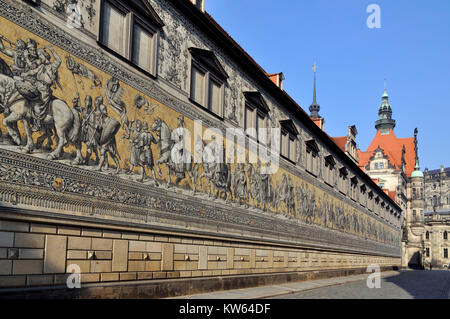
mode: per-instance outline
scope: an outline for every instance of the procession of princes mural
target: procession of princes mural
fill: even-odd
[[[0,34],[0,143],[2,148],[60,161],[84,168],[131,179],[148,186],[159,187],[173,187],[187,190],[194,195],[206,197],[236,206],[275,213],[282,213],[285,217],[319,225],[392,244],[398,239],[388,227],[328,194],[299,179],[293,182],[291,174],[280,173],[281,180],[274,181],[273,176],[259,169],[261,163],[232,163],[216,160],[226,155],[224,143],[213,135],[207,140],[196,137],[193,155],[185,147],[186,120],[182,114],[176,117],[177,127],[171,127],[167,118],[163,118],[164,111],[155,112],[163,106],[138,93],[128,104],[128,94],[118,79],[111,77],[107,80],[71,55],[58,53],[52,46],[40,45],[38,39],[28,38],[13,40]],[[62,86],[71,78],[73,85]],[[64,70],[65,82],[61,81],[61,71]]]

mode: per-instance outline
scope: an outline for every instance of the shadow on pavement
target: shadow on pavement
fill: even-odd
[[[414,299],[448,299],[450,296],[450,271],[446,270],[409,270],[403,271],[400,274],[383,278],[383,281],[394,284],[410,294]]]

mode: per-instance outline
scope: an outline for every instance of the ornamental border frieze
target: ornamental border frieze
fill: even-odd
[[[60,163],[51,162],[27,155],[0,149],[0,201],[2,205],[12,207],[21,205],[33,210],[53,210],[73,216],[94,216],[126,223],[134,221],[144,224],[173,225],[177,223],[202,225],[214,229],[222,228],[240,232],[244,231],[252,233],[257,237],[262,232],[274,238],[314,247],[365,252],[370,251],[374,253],[396,255],[397,248],[392,246],[367,240],[366,241],[356,240],[350,235],[312,225],[307,225],[297,221],[289,220],[285,221],[278,218],[257,214],[258,213],[201,199],[203,205],[198,205],[199,199],[177,193],[151,188],[144,188],[138,183],[94,172],[87,171]]]

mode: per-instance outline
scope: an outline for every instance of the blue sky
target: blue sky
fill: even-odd
[[[206,0],[206,9],[237,42],[268,72],[283,72],[285,76],[284,88],[306,111],[312,101],[313,77],[312,67],[316,58],[318,67],[317,76],[318,103],[321,107],[320,113],[325,119],[325,129],[330,136],[342,136],[347,134],[347,126],[355,124],[358,130],[357,142],[361,150],[366,150],[376,132],[374,124],[378,116],[377,112],[384,86],[384,78],[387,78],[387,89],[396,122],[395,134],[399,137],[412,137],[415,126],[419,129],[419,155],[421,168],[437,169],[441,165],[450,166],[450,0],[415,1],[397,0],[276,0]],[[369,15],[366,11],[369,4],[378,4],[381,10],[381,29],[369,29],[365,23]]]

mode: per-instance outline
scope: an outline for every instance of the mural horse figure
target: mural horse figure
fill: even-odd
[[[78,114],[75,110],[70,108],[65,102],[59,99],[51,97],[48,114],[42,122],[42,126],[48,135],[49,127],[55,129],[57,137],[58,145],[47,157],[52,160],[60,158],[63,151],[63,147],[70,143],[74,144],[76,148],[76,157],[73,163],[78,164],[82,163],[81,146],[81,142],[79,138],[79,134],[81,125]],[[15,80],[6,74],[0,74],[0,92],[3,92],[2,104],[5,115],[3,122],[13,142],[17,145],[21,145],[21,141],[20,134],[17,128],[17,121],[23,121],[27,142],[25,149],[30,154],[34,148],[34,143],[32,139],[32,133],[30,125],[31,117],[31,107],[30,102],[21,95],[16,87]]]
[[[171,130],[165,122],[157,117],[151,127],[151,131],[156,132],[157,136],[156,140],[160,147],[160,158],[156,162],[156,169],[159,175],[162,176],[160,164],[165,163],[168,169],[167,180],[167,187],[170,187],[171,179],[171,175],[176,176],[176,185],[182,180],[186,178],[186,173],[192,181],[192,190],[195,194],[196,178],[195,168],[197,167],[194,163],[193,156],[190,154],[184,154],[184,158],[188,158],[189,160],[178,163],[174,162],[171,155],[171,151],[174,145],[174,142],[171,138]]]

